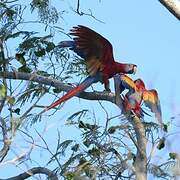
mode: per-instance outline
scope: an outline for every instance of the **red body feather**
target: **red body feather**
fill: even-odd
[[[136,65],[132,64],[126,64],[115,62],[113,55],[113,49],[111,44],[109,41],[99,34],[91,29],[87,27],[78,25],[80,26],[75,27],[72,29],[70,34],[75,37],[73,39],[75,43],[75,52],[80,51],[84,54],[84,56],[85,62],[87,66],[87,70],[91,76],[95,75],[98,71],[101,72],[102,80],[103,81],[105,85],[105,89],[108,90],[109,88],[108,83],[108,79],[113,77],[115,74],[120,73],[126,73],[130,74],[136,72]]]
[[[144,82],[140,79],[138,79],[134,81],[132,79],[125,75],[121,75],[120,80],[121,78],[121,82],[120,85],[121,91],[122,91],[126,89],[130,90],[125,94],[125,96],[123,103],[124,109],[125,112],[132,111],[139,117],[142,117],[143,115],[143,111],[141,107],[142,101],[144,102],[145,106],[147,106],[155,115],[161,126],[162,126],[162,116],[160,104],[157,91],[155,89],[149,90],[146,89],[145,86]]]

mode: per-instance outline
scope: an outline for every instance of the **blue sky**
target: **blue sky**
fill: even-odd
[[[82,24],[90,27],[98,32],[108,39],[109,39],[113,46],[115,59],[121,62],[135,63],[138,67],[138,71],[134,78],[141,77],[149,88],[155,88],[158,90],[160,98],[162,102],[162,109],[170,109],[172,103],[176,103],[176,111],[180,111],[180,85],[178,75],[180,64],[180,48],[179,44],[180,36],[180,25],[177,19],[171,14],[157,1],[145,1],[141,0],[137,1],[120,1],[117,0],[113,1],[101,1],[100,4],[97,0],[92,3],[92,1],[81,2],[81,11],[88,12],[88,7],[92,9],[94,15],[100,20],[104,21],[104,24],[87,17],[75,17],[69,22],[66,21],[67,25],[67,30],[70,29],[73,25]],[[71,6],[75,5],[76,1],[68,2]]]
[[[67,33],[71,27],[80,24],[87,26],[95,30],[108,39],[113,45],[114,56],[117,61],[137,64],[138,68],[137,74],[131,77],[135,79],[141,77],[145,82],[147,88],[154,88],[158,90],[162,108],[163,118],[167,123],[171,116],[178,116],[175,120],[175,125],[180,125],[178,115],[180,112],[180,82],[179,78],[180,66],[180,23],[174,16],[157,1],[146,1],[142,0],[136,1],[129,0],[123,1],[116,0],[112,1],[101,0],[101,1],[92,0],[81,1],[80,11],[87,12],[90,8],[94,16],[98,19],[104,22],[104,23],[95,20],[91,17],[85,16],[81,16],[81,17],[70,11],[64,13],[64,19],[58,25],[63,27]],[[57,113],[57,115],[53,117],[53,122],[49,125],[48,119],[44,121],[43,128],[47,123],[49,127],[47,138],[50,142],[55,143],[55,139],[51,140],[55,135],[54,129],[59,128],[62,132],[62,137],[69,136],[76,139],[76,133],[70,133],[74,130],[70,127],[65,127],[64,120],[76,110],[84,108],[93,110],[101,107],[95,102],[91,102],[74,98],[66,103],[61,112]],[[69,8],[71,7],[76,8],[76,0],[63,1],[55,0],[54,5],[61,10],[63,6]],[[110,108],[110,115],[118,114],[119,112],[117,108],[109,102],[107,107]],[[0,167],[1,176],[7,177],[7,172],[4,167]],[[175,145],[176,141],[171,147],[173,151],[179,152],[179,147]],[[58,42],[68,37],[60,36],[55,40]],[[171,132],[178,131],[178,129],[171,125]],[[98,119],[102,119],[105,115],[97,113]],[[42,124],[39,123],[34,127],[39,128],[38,126]],[[46,100],[47,104],[50,100]],[[39,131],[43,131],[42,127]],[[98,84],[103,89],[103,86]],[[39,159],[40,155],[36,158]],[[176,137],[179,137],[178,133]]]

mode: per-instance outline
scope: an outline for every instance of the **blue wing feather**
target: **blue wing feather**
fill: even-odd
[[[61,41],[58,45],[58,47],[63,48],[68,48],[73,51],[79,56],[84,59],[85,58],[85,54],[84,54],[82,50],[81,52],[81,50],[77,48],[75,41]]]

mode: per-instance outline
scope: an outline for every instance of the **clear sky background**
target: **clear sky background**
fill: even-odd
[[[173,123],[174,125],[170,127],[170,132],[178,132],[180,125],[180,78],[179,74],[180,70],[180,23],[175,17],[156,0],[145,1],[143,0],[134,1],[130,0],[121,1],[117,0],[110,1],[104,0],[88,0],[84,1],[81,1],[80,10],[87,13],[90,8],[94,16],[105,23],[102,23],[88,16],[81,16],[81,17],[70,11],[64,13],[64,19],[59,24],[59,26],[64,28],[67,33],[71,27],[79,24],[87,26],[98,32],[109,40],[113,46],[114,56],[119,62],[134,63],[139,67],[136,75],[131,77],[135,79],[138,78],[142,78],[148,88],[154,88],[158,91],[161,103],[164,122],[168,122],[172,116],[176,117]],[[77,134],[73,128],[65,126],[64,120],[74,112],[84,108],[92,110],[101,108],[97,102],[91,102],[84,100],[79,100],[78,98],[74,98],[66,103],[61,112],[59,112],[52,118],[53,122],[49,123],[48,118],[43,122],[36,124],[34,128],[38,128],[39,132],[43,132],[43,128],[47,127],[49,133],[44,133],[44,137],[48,139],[49,143],[55,143],[57,134],[58,133],[53,130],[58,128],[62,134],[62,138],[76,138]],[[10,166],[0,166],[0,178],[5,178],[20,172],[21,170],[17,171],[14,165]],[[77,1],[73,0],[63,1],[56,0],[52,3],[59,9],[65,8],[69,9],[71,7],[75,9]],[[171,151],[179,152],[180,147],[178,146],[176,141],[180,138],[180,134],[176,133],[176,138],[170,139],[174,144],[170,147]],[[108,108],[112,116],[119,113],[119,110],[112,104],[108,102]],[[41,163],[47,159],[37,150],[33,155],[38,159],[41,158]],[[14,154],[18,153],[16,144],[14,144],[13,151],[10,152],[13,158]],[[58,42],[66,38],[60,34],[56,41]],[[97,113],[97,118],[103,119],[104,114]],[[103,90],[103,86],[98,83],[99,88]],[[46,100],[47,105],[52,101]]]

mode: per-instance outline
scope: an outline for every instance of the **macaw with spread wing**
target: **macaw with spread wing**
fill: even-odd
[[[45,109],[45,111],[46,111],[58,105],[81,92],[91,85],[91,84],[95,83],[99,81],[103,83],[104,83],[105,89],[110,92],[109,85],[109,78],[112,78],[115,74],[120,73],[124,73],[131,74],[136,72],[136,65],[132,64],[127,64],[115,62],[113,55],[113,51],[111,43],[101,35],[89,28],[81,25],[72,28],[70,33],[73,37],[73,41],[63,41],[59,43],[58,47],[62,48],[66,48],[66,47],[73,51],[79,56],[84,59],[89,76],[78,86],[74,88],[58,100]]]
[[[134,113],[139,117],[143,117],[144,114],[142,113],[146,113],[142,110],[141,106],[143,100],[144,103],[146,107],[147,106],[154,114],[155,112],[155,116],[162,127],[163,123],[162,122],[162,116],[160,104],[157,91],[155,89],[149,90],[146,89],[145,86],[144,82],[140,79],[138,79],[134,81],[131,78],[124,74],[123,73],[120,77],[120,89],[122,93],[125,89],[129,90],[125,95],[123,103],[124,112],[127,112],[133,110]]]

